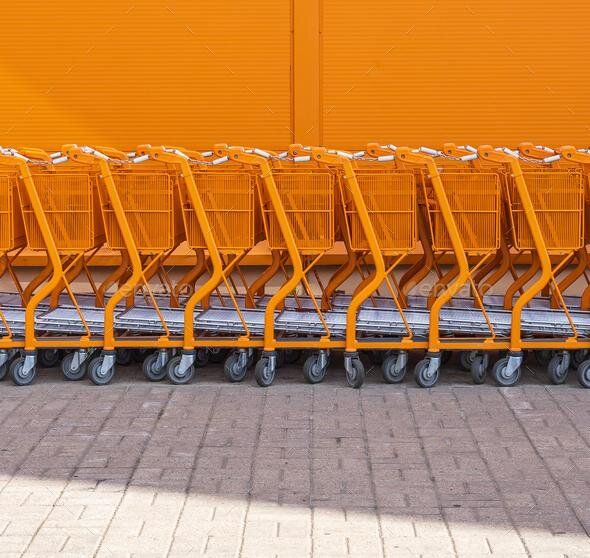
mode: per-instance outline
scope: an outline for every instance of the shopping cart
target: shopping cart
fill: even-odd
[[[20,385],[30,384],[35,378],[37,361],[47,366],[58,365],[62,349],[80,348],[84,351],[100,345],[102,340],[96,338],[96,332],[89,323],[96,286],[88,266],[105,239],[100,220],[100,215],[95,196],[97,169],[90,159],[71,160],[57,154],[53,157],[38,149],[21,149],[10,153],[19,170],[18,195],[28,247],[32,250],[44,252],[47,257],[47,264],[21,293],[25,304],[25,338],[23,355],[13,361],[9,370],[13,381]],[[61,364],[67,379],[80,379],[84,374],[84,367],[73,362],[73,356],[68,353]],[[83,301],[73,291],[71,284],[84,273],[88,281],[90,297],[82,295]],[[78,328],[73,330],[60,319],[61,312],[74,313]],[[65,299],[60,295],[66,290]]]
[[[556,276],[573,258],[574,254],[584,246],[584,192],[582,176],[580,172],[539,170],[529,166],[521,167],[518,152],[508,149],[494,149],[489,146],[482,146],[477,150],[483,159],[504,165],[509,171],[505,192],[511,227],[511,248],[518,253],[529,253],[532,259],[531,267],[515,281],[523,293],[508,302],[512,305],[510,343],[508,356],[497,361],[491,371],[497,384],[505,386],[516,384],[520,376],[523,349],[547,349],[560,351],[549,362],[548,371],[551,380],[559,383],[567,371],[570,360],[568,349],[585,348],[578,338],[587,335],[590,322],[583,313],[570,309],[564,301]],[[556,309],[535,305],[533,300],[547,287],[559,303],[560,309]],[[557,161],[561,155],[550,155],[540,162],[545,164]],[[517,290],[513,285],[509,292],[516,294]]]
[[[159,375],[163,370],[172,382],[178,384],[187,383],[194,376],[194,365],[200,349],[234,349],[225,362],[225,373],[230,381],[242,381],[253,356],[253,349],[263,346],[261,337],[264,310],[246,308],[246,293],[249,289],[239,264],[261,237],[257,221],[257,199],[260,182],[258,167],[261,157],[255,153],[236,148],[218,147],[215,152],[207,156],[180,148],[140,146],[138,150],[139,156],[175,166],[179,171],[178,191],[185,235],[189,247],[198,254],[196,266],[180,279],[186,284],[194,281],[204,274],[208,275],[204,283],[196,288],[186,301],[183,309],[166,311],[167,325],[173,333],[182,335],[182,353],[165,361],[165,348],[143,365],[146,374]],[[241,290],[236,282],[236,276],[242,283]],[[135,310],[134,319],[139,318]],[[120,322],[126,317],[121,315]]]
[[[17,270],[13,265],[14,261],[22,252],[26,246],[26,238],[21,210],[18,196],[19,174],[19,169],[24,163],[14,150],[0,148],[0,277],[7,277],[9,281],[14,287],[16,295],[12,292],[0,293],[0,380],[5,377],[13,360],[24,346],[25,305],[24,290]]]
[[[400,267],[405,264],[406,257],[416,249],[418,238],[418,187],[416,173],[400,167],[390,147],[369,144],[366,150],[354,153],[354,164],[356,179],[363,201],[363,207],[355,204],[351,190],[342,182],[340,192],[343,217],[341,227],[342,235],[348,251],[348,261],[354,261],[357,276],[363,285],[374,274],[382,280],[361,306],[355,332],[349,331],[347,340],[349,352],[369,349],[373,351],[373,359],[378,361],[385,350],[387,355],[382,364],[383,377],[389,383],[399,383],[405,375],[408,358],[408,350],[424,347],[424,324],[412,310],[406,313],[407,299],[395,275]],[[378,251],[383,256],[384,268],[380,277],[378,267],[373,269],[374,254],[369,241],[374,234]],[[380,329],[369,334],[359,331],[359,317],[363,323],[370,320],[383,324]],[[338,296],[334,305],[348,305],[349,297]],[[398,331],[383,326],[386,322],[399,324]],[[365,211],[369,221],[363,224]],[[385,295],[380,292],[380,288],[385,288]],[[339,280],[348,279],[341,274]]]
[[[117,282],[121,285],[108,299],[100,320],[100,328],[103,333],[102,352],[90,360],[87,366],[87,373],[92,382],[98,385],[109,383],[115,374],[116,349],[148,348],[155,349],[170,346],[169,340],[170,334],[161,308],[162,298],[155,295],[151,281],[157,278],[165,293],[173,293],[172,284],[166,270],[166,260],[183,239],[182,219],[176,194],[178,175],[178,168],[148,161],[147,157],[130,158],[124,153],[108,148],[95,149],[90,147],[64,146],[63,153],[71,159],[79,159],[84,156],[91,158],[99,169],[98,192],[107,245],[112,249],[123,253],[123,263],[129,263],[130,272],[120,266],[116,274],[107,278],[109,285],[103,285],[102,293],[112,284]],[[140,323],[125,321],[133,310],[142,310],[137,307],[137,293],[143,293],[145,305],[155,312],[165,333],[158,337],[145,335]],[[119,305],[125,300],[125,311]]]
[[[414,372],[417,383],[423,387],[432,387],[438,380],[443,350],[477,350],[473,357],[471,368],[474,380],[480,384],[484,379],[487,366],[487,348],[493,345],[502,323],[494,324],[483,303],[482,297],[473,279],[473,274],[492,257],[499,248],[500,224],[500,183],[495,173],[455,172],[451,169],[441,172],[433,156],[439,156],[439,152],[425,148],[414,150],[398,147],[390,157],[395,158],[402,169],[420,171],[421,196],[429,235],[423,242],[429,242],[433,254],[453,254],[453,264],[447,272],[439,275],[426,300],[427,314],[420,306],[420,301],[412,314],[410,323],[420,320],[427,325],[427,356],[417,364]],[[466,284],[470,286],[477,308],[473,310],[461,307],[453,307],[452,300]],[[476,158],[478,154],[470,153],[454,160],[453,165],[465,164]],[[442,330],[453,335],[448,339],[441,335]],[[387,367],[396,360],[385,359],[384,365]]]
[[[283,349],[291,350],[310,349],[316,351],[304,363],[304,374],[308,381],[315,382],[322,380],[328,365],[330,349],[343,348],[343,329],[345,318],[343,313],[335,313],[321,308],[323,286],[316,269],[318,263],[335,242],[335,200],[339,169],[320,158],[319,162],[311,157],[311,151],[294,144],[287,152],[267,159],[266,163],[270,176],[261,192],[262,217],[268,245],[274,261],[278,261],[286,276],[286,280],[266,304],[264,328],[264,350],[255,370],[256,381],[262,386],[268,386],[274,381],[277,365],[277,351]],[[316,283],[312,287],[312,276]],[[290,264],[289,270],[284,266]]]

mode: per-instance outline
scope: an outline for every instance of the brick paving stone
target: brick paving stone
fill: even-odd
[[[421,391],[409,381],[397,386],[382,384],[375,369],[360,392],[345,387],[337,359],[324,384],[312,386],[303,383],[297,367],[282,368],[276,384],[268,390],[258,389],[250,378],[238,386],[224,383],[219,365],[200,369],[196,381],[187,387],[144,383],[138,366],[123,368],[113,384],[99,389],[86,382],[64,383],[56,370],[43,371],[36,385],[20,389],[7,382],[0,383],[0,556],[139,556],[288,557],[295,556],[430,557],[526,556],[579,558],[590,556],[590,392],[577,387],[573,379],[563,386],[543,386],[543,372],[533,368],[513,389],[469,385],[465,376],[448,366],[438,387]]]

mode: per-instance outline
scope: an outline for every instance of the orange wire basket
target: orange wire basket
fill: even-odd
[[[26,244],[26,236],[22,214],[18,196],[18,173],[15,171],[6,171],[2,170],[0,173],[0,251],[7,252],[21,247]]]
[[[499,174],[490,172],[442,172],[440,176],[465,252],[476,254],[481,254],[499,249],[500,243],[500,236],[501,184]],[[440,207],[432,195],[424,194],[428,201],[426,205],[431,228],[433,249],[437,251],[452,251],[453,247]]]
[[[74,252],[87,251],[104,243],[104,234],[97,191],[98,170],[88,166],[64,164],[59,166],[37,164],[31,164],[30,172],[56,247],[61,252]],[[28,247],[34,250],[45,250],[46,246],[29,198],[22,184],[19,191],[25,228],[28,241]]]
[[[417,241],[417,229],[416,212],[417,204],[415,173],[386,170],[358,170],[355,172],[358,184],[381,250],[388,255],[410,252],[415,246]],[[344,195],[345,212],[350,229],[351,246],[353,250],[364,251],[370,248],[356,208]]]
[[[233,172],[201,171],[195,165],[194,176],[196,188],[204,207],[212,235],[219,250],[228,253],[236,253],[252,248],[258,241],[260,236],[257,224],[255,199],[256,179],[253,174],[237,170]],[[198,222],[197,215],[185,189],[181,188],[180,192],[186,236],[189,246],[194,249],[206,249],[204,234]]]
[[[546,247],[549,251],[556,252],[575,250],[584,246],[584,183],[582,174],[578,172],[543,172],[524,172],[523,176],[529,193]],[[533,238],[526,219],[525,213],[515,188],[511,184],[508,190],[511,214],[514,246],[519,250],[530,250],[535,248]]]
[[[177,169],[162,169],[161,165],[157,168],[143,164],[132,168],[124,166],[112,170],[111,174],[137,249],[143,252],[169,250],[178,245],[184,238],[184,234],[178,196],[176,192],[179,178]],[[103,203],[102,209],[108,246],[119,251],[126,248],[114,211],[108,199],[106,191],[103,186],[100,190]]]
[[[273,169],[273,176],[282,204],[299,250],[306,254],[318,254],[333,247],[335,240],[335,196],[337,177],[335,173],[322,169],[305,168],[300,171],[288,169]],[[268,244],[270,249],[275,250],[286,249],[286,244],[280,229],[278,220],[273,207],[270,201],[263,199],[262,203],[263,213],[266,223]]]

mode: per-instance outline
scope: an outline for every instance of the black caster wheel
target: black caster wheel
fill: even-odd
[[[53,368],[58,366],[60,359],[60,351],[57,349],[39,349],[37,352],[37,363],[40,367],[45,368]]]
[[[501,387],[509,387],[515,385],[519,381],[521,374],[521,366],[509,374],[507,370],[509,357],[498,359],[492,368],[492,376],[496,384]]]
[[[472,360],[470,371],[473,383],[479,385],[485,383],[485,381],[489,364],[489,355],[486,353],[482,354],[475,354]]]
[[[393,354],[385,358],[381,366],[384,381],[390,384],[394,384],[401,383],[404,379],[406,375],[407,371],[407,365],[403,366],[400,370],[396,370],[396,366],[399,358],[400,358],[398,354]]]
[[[284,349],[284,360],[286,364],[294,364],[298,362],[301,356],[302,352],[301,350],[297,349]]]
[[[228,356],[228,350],[223,348],[216,347],[212,347],[208,349],[209,361],[214,364],[219,364],[225,361]]]
[[[303,374],[305,379],[308,383],[313,384],[319,383],[323,381],[326,375],[327,371],[327,366],[321,366],[319,356],[316,354],[308,357],[304,363],[303,368]]]
[[[426,358],[419,361],[416,365],[414,371],[414,378],[417,385],[423,388],[430,388],[436,385],[438,381],[440,373],[439,368],[433,373],[429,372],[429,367],[430,359]]]
[[[247,366],[240,365],[239,358],[239,353],[234,352],[229,355],[226,360],[224,364],[224,371],[226,378],[229,382],[234,383],[243,381],[247,373]]]
[[[567,380],[569,369],[569,363],[566,363],[562,354],[557,354],[552,357],[547,366],[547,372],[548,378],[551,383],[555,385],[559,385],[563,384]]]
[[[126,348],[120,348],[116,350],[116,364],[122,366],[126,366],[132,363],[133,357],[133,350]]]
[[[36,366],[35,366],[25,374],[24,367],[25,357],[18,357],[10,364],[8,372],[14,384],[20,386],[30,385],[36,377]]]
[[[180,355],[173,357],[169,360],[166,369],[166,374],[170,382],[176,385],[183,385],[189,383],[193,379],[195,372],[195,366],[190,366],[187,370],[182,373],[180,371],[180,362],[182,357]]]
[[[577,371],[577,377],[579,382],[582,387],[586,388],[590,388],[590,360],[586,360],[579,364]]]
[[[113,379],[115,372],[115,365],[111,366],[110,368],[103,372],[102,367],[104,355],[93,358],[88,364],[87,369],[87,374],[92,383],[100,386],[109,384]]]
[[[535,359],[540,366],[547,367],[550,361],[554,355],[553,351],[549,349],[540,349],[534,351],[534,355]]]
[[[346,370],[346,379],[349,386],[355,389],[359,388],[363,385],[366,375],[364,366],[361,360],[357,357],[350,358],[350,366]]]
[[[588,357],[589,353],[587,349],[579,349],[581,350],[571,351],[570,368],[577,369],[581,363],[585,361]]]
[[[461,368],[465,371],[470,371],[472,363],[474,359],[476,353],[473,351],[461,351],[459,356],[460,364]]]
[[[276,366],[271,365],[269,357],[262,356],[257,363],[255,369],[255,379],[259,386],[264,387],[269,387],[274,381],[276,374]]]
[[[166,365],[159,368],[157,367],[158,361],[158,353],[153,353],[146,356],[143,362],[142,367],[143,373],[146,379],[151,382],[156,382],[161,381],[165,378],[167,374]]]
[[[197,368],[202,368],[206,367],[209,363],[209,352],[207,348],[200,348],[195,351],[195,359],[194,366]]]
[[[87,373],[88,360],[83,361],[76,369],[72,368],[75,353],[68,353],[63,359],[61,363],[61,369],[64,376],[66,380],[73,381],[77,381],[81,380],[85,377]]]

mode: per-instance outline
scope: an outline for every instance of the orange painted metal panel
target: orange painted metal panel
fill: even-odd
[[[3,4],[0,22],[0,39],[4,53],[0,60],[0,145],[26,145],[54,149],[68,142],[109,145],[130,149],[142,142],[181,145],[205,149],[217,142],[264,145],[270,148],[281,148],[293,141],[291,108],[292,0],[227,0],[215,2],[166,0],[81,2],[70,0],[47,2],[26,0]]]
[[[139,142],[166,143],[207,150],[215,141],[282,149],[293,140],[355,149],[369,141],[439,145],[445,141],[515,145],[524,140],[553,145],[564,143],[587,146],[590,142],[590,67],[586,60],[590,47],[587,23],[590,19],[590,3],[576,0],[564,9],[546,1],[447,2],[375,0],[370,4],[348,0],[229,0],[219,3],[186,0],[82,3],[71,0],[49,3],[27,0],[3,5],[0,21],[0,40],[5,54],[0,60],[0,144],[54,149],[67,142],[113,145],[130,150]]]
[[[590,144],[590,65],[586,62],[590,44],[588,30],[590,3],[578,0],[563,7],[546,1],[447,2],[374,0],[370,3],[336,0],[323,0],[322,29],[322,142],[345,149],[361,147],[367,140],[413,145],[422,144],[441,145],[445,140],[459,143],[516,145],[525,140],[551,145],[572,144],[582,147]]]

